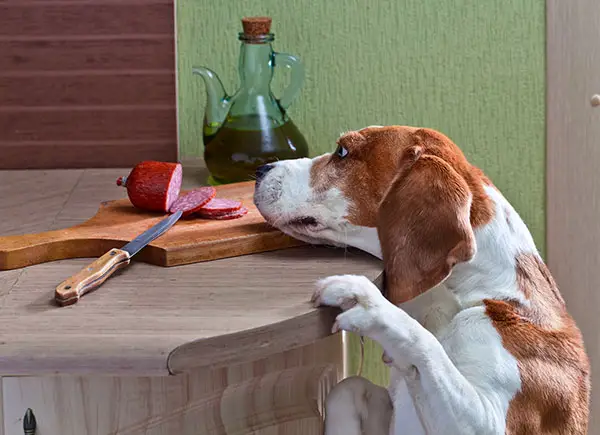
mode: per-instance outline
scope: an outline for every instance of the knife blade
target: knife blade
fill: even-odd
[[[179,211],[164,219],[132,240],[121,248],[114,248],[109,251],[100,257],[76,274],[70,277],[58,285],[55,290],[55,300],[61,306],[65,306],[74,304],[85,294],[97,288],[107,280],[116,271],[130,264],[131,258],[147,245],[167,231],[180,219],[183,212]]]

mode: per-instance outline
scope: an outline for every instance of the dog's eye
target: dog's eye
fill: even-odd
[[[341,158],[342,158],[346,157],[348,153],[347,149],[339,145],[336,151],[336,155]]]

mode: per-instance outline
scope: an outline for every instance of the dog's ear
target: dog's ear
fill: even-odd
[[[386,293],[390,301],[395,304],[403,303],[439,284],[449,276],[455,264],[471,260],[476,253],[476,243],[470,220],[471,192],[464,178],[445,160],[433,150],[429,154],[427,143],[416,142],[404,151],[400,161],[397,174],[380,205],[378,213],[378,232],[381,245],[385,270]]]

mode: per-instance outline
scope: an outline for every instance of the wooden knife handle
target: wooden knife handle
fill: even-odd
[[[85,294],[98,287],[116,271],[126,266],[130,263],[130,256],[128,252],[118,249],[111,249],[81,271],[64,281],[56,287],[55,294],[55,299],[58,304],[62,306],[71,305],[75,303]]]

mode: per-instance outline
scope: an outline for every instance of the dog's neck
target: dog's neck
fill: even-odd
[[[485,299],[502,300],[508,300],[526,304],[525,296],[519,288],[517,281],[517,260],[520,255],[539,255],[532,237],[524,222],[508,201],[495,188],[486,186],[485,191],[494,203],[494,217],[490,222],[474,230],[477,246],[477,253],[471,262],[456,265],[453,271],[444,284],[456,297],[462,306],[467,307],[481,304]]]
[[[494,203],[494,218],[488,223],[475,229],[477,252],[474,258],[470,262],[457,265],[447,279],[439,285],[413,300],[400,305],[423,324],[434,306],[440,318],[431,318],[432,323],[427,329],[437,329],[439,323],[444,323],[449,320],[461,309],[482,304],[485,299],[508,300],[528,304],[517,285],[516,260],[520,254],[539,255],[532,237],[521,217],[499,191],[492,187],[486,185],[485,190]],[[382,259],[380,243],[376,228],[357,227],[348,232],[346,243]]]

